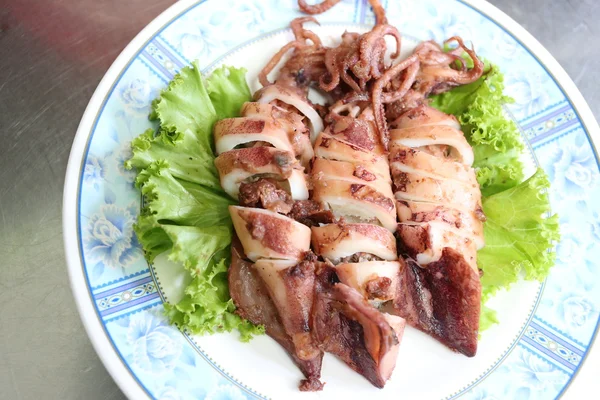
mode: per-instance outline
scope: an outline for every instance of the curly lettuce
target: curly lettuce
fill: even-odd
[[[483,77],[470,84],[433,97],[432,105],[444,112],[455,115],[461,123],[465,136],[473,148],[475,157],[474,166],[482,193],[482,204],[487,220],[484,224],[485,247],[478,252],[478,266],[483,271],[482,282],[482,310],[479,329],[484,330],[498,322],[495,311],[484,304],[500,289],[507,288],[522,277],[532,280],[542,280],[547,277],[555,259],[553,245],[559,238],[558,215],[551,215],[551,208],[547,192],[550,184],[544,171],[539,169],[528,179],[524,181],[524,165],[520,160],[525,148],[517,125],[505,115],[504,105],[514,101],[503,94],[504,85],[502,73],[495,67],[487,65]]]
[[[214,161],[212,127],[218,119],[237,116],[241,105],[252,98],[245,79],[245,70],[223,66],[204,79],[196,62],[175,76],[168,86],[152,104],[150,119],[158,122],[158,130],[149,129],[132,141],[133,157],[125,163],[126,168],[137,170],[136,185],[143,194],[143,207],[134,229],[148,261],[152,262],[160,253],[167,253],[169,259],[182,265],[192,280],[184,291],[183,299],[175,304],[165,304],[165,311],[171,322],[180,328],[195,334],[205,334],[238,329],[242,340],[249,340],[253,335],[264,333],[264,327],[254,326],[234,313],[235,307],[230,297],[227,282],[227,269],[230,262],[230,246],[233,230],[227,207],[235,202],[221,189]]]
[[[504,85],[502,73],[496,67],[487,67],[486,73],[479,79],[471,84],[459,87],[435,97],[432,105],[446,113],[455,115],[461,124],[466,137],[473,148],[475,156],[474,166],[477,172],[477,177],[483,196],[488,196],[512,187],[520,183],[524,179],[523,166],[520,157],[525,148],[518,128],[514,121],[505,117],[504,105],[514,101],[503,94]]]
[[[549,216],[550,206],[547,190],[550,185],[546,175],[542,169],[538,169],[535,174],[521,184],[483,199],[483,209],[487,219],[484,225],[485,247],[478,252],[478,261],[484,272],[482,277],[483,295],[484,299],[491,297],[496,291],[516,281],[522,273],[527,280],[543,280],[548,274],[555,261],[555,252],[548,251],[559,238],[559,224],[557,215]]]

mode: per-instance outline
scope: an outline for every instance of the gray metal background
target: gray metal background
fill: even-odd
[[[124,397],[104,368],[88,340],[75,307],[69,286],[63,248],[61,220],[62,189],[69,151],[82,113],[100,79],[124,46],[150,21],[171,4],[172,0],[13,0],[0,0],[0,399],[120,399]],[[596,115],[600,115],[599,73],[600,5],[597,1],[493,0],[492,2],[524,26],[554,55],[576,83]]]

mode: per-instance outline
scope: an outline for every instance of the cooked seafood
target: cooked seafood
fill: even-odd
[[[299,390],[304,391],[315,391],[322,390],[323,385],[320,381],[321,367],[323,352],[316,352],[311,359],[305,356],[313,353],[296,348],[296,345],[301,343],[295,343],[291,336],[286,330],[282,321],[282,316],[278,310],[264,282],[251,262],[245,260],[240,242],[234,239],[232,246],[232,260],[228,272],[228,281],[230,294],[236,307],[236,312],[242,317],[257,325],[264,325],[268,335],[275,340],[285,349],[302,372],[306,378],[300,383]]]
[[[246,256],[253,261],[263,258],[299,261],[310,248],[310,228],[290,218],[268,210],[235,206],[230,206],[230,212],[235,230],[242,244]]]
[[[323,123],[321,118],[317,112],[309,102],[303,97],[298,95],[296,91],[292,91],[290,88],[274,84],[262,89],[255,94],[259,103],[281,102],[288,106],[292,107],[308,119],[308,126],[310,130],[310,138],[313,142],[317,134],[323,130]],[[304,143],[302,143],[302,147],[304,150]]]
[[[232,197],[238,198],[241,183],[259,177],[268,177],[286,183],[292,198],[296,200],[307,200],[309,196],[308,189],[303,167],[295,159],[292,153],[271,147],[261,146],[228,151],[218,156],[215,160],[215,164],[220,174],[221,187]]]
[[[304,127],[298,119],[297,114],[291,114],[287,117],[275,118],[266,113],[262,115],[245,116],[220,120],[215,124],[214,132],[216,151],[218,155],[238,148],[266,145],[291,153],[298,158],[303,166],[307,165],[313,155],[312,145]]]
[[[394,185],[395,195],[400,204],[398,214],[400,220],[399,231],[407,249],[417,257],[430,262],[438,260],[442,249],[453,243],[454,248],[460,247],[461,251],[466,251],[467,261],[476,271],[475,251],[483,246],[483,239],[481,203],[481,194],[474,171],[471,167],[473,151],[456,125],[455,117],[446,116],[438,111],[426,106],[420,106],[403,114],[393,122],[394,129],[390,130],[392,149],[390,153],[390,163]],[[417,217],[405,215],[409,209],[421,209],[424,213]],[[431,256],[424,254],[436,247]],[[435,210],[428,212],[424,209]]]
[[[335,268],[337,274],[341,282],[359,291],[366,299],[374,301],[377,303],[395,299],[398,277],[400,270],[400,262],[396,261],[363,261],[361,262],[351,262],[338,264]]]
[[[286,332],[290,337],[296,349],[296,356],[302,360],[310,360],[319,356],[320,352],[313,342],[307,323],[310,319],[310,315],[313,304],[313,297],[315,273],[315,256],[309,253],[305,259],[299,262],[292,260],[283,260],[261,259],[256,262],[254,266],[263,280],[278,311]]]
[[[315,158],[312,165],[313,200],[323,203],[325,208],[331,209],[338,222],[312,228],[313,249],[326,263],[319,273],[313,317],[313,335],[323,350],[333,353],[377,387],[383,387],[393,371],[404,322],[402,318],[386,317],[375,306],[395,298],[400,270],[394,233],[397,227],[395,204],[391,187],[392,183],[384,149],[377,134],[369,103],[359,97],[334,103],[324,121],[329,124],[315,142]],[[399,328],[396,333],[392,326]]]
[[[479,276],[465,261],[464,256],[450,247],[446,247],[438,261],[429,263],[425,268],[413,260],[409,259],[402,265],[396,297],[393,302],[393,312],[403,317],[411,325],[429,334],[450,348],[467,356],[475,356],[477,349],[477,335],[479,327],[479,322],[481,287]]]
[[[309,187],[305,174],[313,155],[311,140],[324,126],[321,118],[306,97],[306,86],[301,77],[293,72],[294,62],[288,62],[276,83],[270,84],[267,79],[268,71],[288,49],[293,47],[298,51],[297,60],[311,48],[321,46],[317,36],[300,27],[306,19],[292,22],[298,42],[283,49],[261,73],[260,80],[266,86],[254,94],[255,101],[244,104],[241,110],[241,117],[221,120],[215,124],[214,131],[216,150],[219,155],[215,161],[222,186],[227,193],[239,200],[241,206],[231,206],[229,210],[239,243],[232,248],[232,263],[229,274],[230,291],[237,308],[238,314],[254,323],[265,325],[266,332],[284,347],[307,378],[300,383],[299,389],[305,391],[321,390],[323,386],[319,379],[323,353],[311,335],[310,323],[315,281],[315,257],[310,251],[312,218],[327,221],[331,219],[328,212],[309,199]],[[313,44],[299,43],[311,39]]]
[[[368,112],[357,117],[338,115],[335,109],[329,116],[331,123],[317,139],[315,148],[324,150],[318,152],[325,157],[318,156],[313,163],[312,175],[313,193],[313,200],[323,203],[326,208],[330,209],[337,218],[344,218],[347,222],[368,223],[382,226],[393,232],[396,228],[396,211],[390,183],[389,166],[386,165],[385,158],[376,156],[384,153],[377,136],[373,122]],[[354,158],[350,155],[357,152],[361,154],[372,153],[369,157]],[[329,145],[332,140],[340,144],[334,148]]]
[[[310,130],[310,138],[312,142],[323,129],[323,121],[308,98],[308,88],[311,82],[318,80],[325,72],[325,51],[318,36],[312,32],[303,28],[305,22],[317,22],[313,17],[301,17],[292,21],[290,25],[296,39],[284,46],[267,64],[259,74],[259,81],[264,87],[254,95],[258,102],[278,104],[305,117]],[[273,84],[268,80],[268,75],[277,65],[288,51],[293,49],[292,54],[279,71],[278,77]]]
[[[476,259],[477,250],[483,247],[483,214],[481,206],[481,193],[472,165],[474,158],[473,151],[464,136],[456,118],[444,114],[419,101],[415,102],[415,92],[424,97],[432,93],[438,93],[460,84],[470,83],[481,76],[483,64],[472,50],[467,49],[460,38],[451,38],[458,42],[460,51],[444,52],[429,41],[419,45],[412,56],[420,66],[417,75],[405,73],[404,79],[411,82],[409,100],[403,104],[404,111],[389,124],[390,150],[389,158],[399,220],[397,233],[404,253],[411,258],[403,266],[394,305],[396,312],[414,326],[430,334],[452,349],[469,356],[476,354],[481,292],[481,286]],[[468,71],[463,60],[459,72],[449,66],[461,58],[462,50],[466,50],[475,65]]]
[[[366,253],[371,254],[379,259],[391,261],[397,259],[396,240],[393,234],[388,230],[380,226],[369,224],[348,224],[341,222],[340,223],[324,225],[316,227],[312,227],[312,246],[316,253],[336,263],[357,253]]]
[[[294,39],[279,50],[258,75],[262,88],[242,107],[241,117],[221,120],[215,124],[216,165],[224,190],[240,202],[229,209],[238,240],[232,249],[232,263],[229,273],[230,292],[239,314],[253,323],[265,324],[266,332],[285,348],[306,377],[299,390],[321,390],[320,374],[323,351],[334,354],[377,387],[383,387],[393,372],[406,321],[453,349],[471,357],[476,353],[481,289],[475,254],[484,245],[481,194],[473,168],[474,154],[455,118],[429,107],[426,97],[475,80],[483,73],[483,64],[458,36],[448,40],[459,45],[448,52],[432,42],[424,42],[406,59],[389,66],[385,57],[389,52],[393,61],[400,55],[401,37],[397,29],[387,23],[383,7],[375,0],[370,2],[376,17],[376,27],[363,34],[345,32],[338,47],[325,47],[318,36],[303,25],[318,22],[312,17],[297,18],[290,23]],[[299,0],[300,10],[315,15],[332,7],[339,0],[327,0],[314,6]],[[310,86],[328,94],[330,105],[314,105],[307,96]],[[396,45],[389,50],[384,37],[393,36]],[[462,58],[464,51],[471,58],[472,67]],[[272,82],[268,76],[282,63]]]
[[[397,353],[404,329],[404,320],[396,317],[383,314],[367,302],[357,291],[342,283],[336,283],[336,275],[331,267],[325,266],[320,271],[316,281],[316,296],[313,311],[312,322],[313,334],[322,348],[326,351],[334,354],[345,362],[354,370],[362,375],[377,387],[382,388],[390,377],[396,364]]]

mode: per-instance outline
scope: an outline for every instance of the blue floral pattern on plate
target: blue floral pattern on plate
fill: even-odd
[[[384,1],[391,23],[401,26],[403,33],[416,38],[442,40],[458,33],[468,40],[476,39],[476,50],[485,58],[493,60],[506,74],[507,92],[517,100],[507,110],[526,132],[537,158],[552,180],[551,199],[554,207],[561,212],[563,239],[557,248],[557,264],[546,284],[539,306],[530,325],[542,338],[536,341],[524,336],[495,370],[457,395],[469,400],[515,398],[547,399],[556,397],[572,377],[597,327],[600,307],[600,273],[596,262],[600,257],[600,205],[591,200],[600,198],[598,162],[587,134],[561,90],[542,65],[514,38],[490,19],[464,3],[455,0],[433,1]],[[295,0],[254,0],[241,3],[233,0],[201,2],[180,15],[148,43],[122,73],[99,114],[88,144],[87,155],[82,168],[79,212],[80,240],[85,263],[85,270],[92,294],[99,299],[137,287],[151,276],[132,228],[139,211],[140,195],[133,187],[134,173],[123,168],[123,163],[130,155],[129,142],[152,124],[146,118],[152,100],[179,68],[194,59],[200,59],[202,68],[206,68],[233,48],[266,33],[285,27],[289,20],[297,15]],[[125,363],[149,394],[158,399],[246,399],[253,395],[219,373],[162,314],[162,303],[156,292],[152,291],[140,297],[120,297],[119,307],[101,314],[106,330]],[[369,23],[374,19],[365,1],[344,0],[331,12],[318,17],[322,23],[348,22]],[[555,352],[557,348],[567,349],[574,354],[571,362]]]

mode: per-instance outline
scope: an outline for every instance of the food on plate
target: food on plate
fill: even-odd
[[[136,183],[144,196],[144,206],[135,229],[149,262],[163,251],[186,268],[193,279],[179,304],[165,304],[171,322],[196,334],[240,330],[243,341],[264,331],[285,349],[305,377],[299,384],[300,391],[322,391],[321,368],[324,352],[333,354],[379,389],[392,377],[406,324],[423,331],[452,350],[475,357],[479,332],[496,322],[495,312],[481,304],[524,274],[529,280],[546,277],[555,257],[550,250],[558,236],[556,216],[548,217],[547,179],[541,169],[525,182],[520,155],[524,148],[516,127],[503,113],[502,77],[497,69],[486,64],[458,37],[452,37],[442,46],[431,41],[421,42],[407,58],[400,60],[401,32],[389,23],[379,2],[370,1],[376,16],[376,25],[366,33],[344,32],[337,45],[329,47],[305,25],[318,22],[312,17],[299,17],[290,23],[293,39],[272,56],[257,77],[263,87],[251,96],[242,70],[224,66],[205,80],[196,65],[184,68],[154,104],[151,118],[159,120],[158,132],[149,130],[132,142],[133,156],[125,165],[139,169]],[[299,0],[299,8],[309,14],[320,14],[338,3],[334,0],[311,6]],[[312,103],[310,91],[317,90],[328,100],[323,104]]]
[[[360,293],[345,284],[336,282],[336,272],[330,267],[326,265],[318,272],[314,300],[312,328],[313,335],[322,349],[337,356],[355,371],[363,376],[376,387],[383,388],[395,368],[397,354],[404,329],[404,320],[381,312],[370,304]]]
[[[235,206],[229,206],[230,213],[236,233],[240,239],[246,255],[250,260],[255,261],[263,258],[299,261],[310,248],[311,231],[308,227],[290,218],[268,210]]]
[[[339,222],[334,224],[330,224],[312,227],[312,245],[315,252],[335,263],[344,261],[348,262],[358,259],[362,259],[366,260],[374,258],[391,261],[398,258],[396,246],[396,239],[391,231],[377,225],[361,223],[351,223]]]
[[[278,311],[285,330],[295,344],[301,342],[310,349],[332,352],[379,388],[384,386],[394,367],[399,337],[379,308],[387,302],[402,327],[405,320],[454,349],[472,357],[476,351],[481,291],[475,252],[483,246],[481,194],[472,165],[475,156],[456,119],[428,106],[426,96],[480,79],[483,64],[469,51],[475,66],[458,71],[449,66],[459,58],[427,43],[419,46],[407,60],[390,69],[383,59],[387,49],[383,37],[391,34],[396,40],[394,59],[400,51],[399,31],[380,20],[372,30],[362,35],[345,33],[340,46],[325,49],[319,39],[301,25],[313,19],[303,17],[292,22],[295,40],[282,48],[258,76],[264,87],[253,96],[261,106],[244,105],[239,118],[218,121],[213,129],[218,157],[216,163],[222,182],[233,169],[221,159],[225,153],[247,165],[256,164],[253,153],[265,148],[283,151],[287,160],[300,159],[310,181],[310,200],[323,210],[331,212],[330,220],[312,224],[313,250],[309,250],[310,229],[288,216],[296,200],[307,200],[308,195],[299,197],[284,173],[266,174],[281,169],[278,158],[266,157],[261,171],[255,175],[245,172],[230,193],[249,192],[249,184],[261,189],[265,201],[252,201],[253,208],[230,206],[232,221],[243,248],[243,257],[252,261]],[[314,106],[307,97],[307,87],[312,83],[336,99],[330,106]],[[360,324],[362,331],[354,329],[369,356],[356,363],[358,348],[341,337],[351,324]],[[409,202],[401,204],[402,210],[436,204],[436,210],[425,212],[425,222],[408,216],[399,222],[396,202]],[[404,111],[390,123],[391,129],[379,129],[376,115],[384,116],[387,102]],[[286,50],[292,52],[272,84],[267,77]],[[299,272],[302,257],[312,258],[312,271]],[[312,162],[306,163],[306,144],[315,143]],[[302,310],[295,323],[287,323],[291,309]],[[328,277],[317,286],[312,300],[315,274]],[[462,215],[472,215],[476,219],[464,226],[460,223]],[[453,224],[445,221],[445,214],[458,215]],[[325,324],[335,313],[340,323]],[[294,295],[310,302],[295,305]],[[298,332],[298,321],[305,323],[305,332]],[[296,344],[293,357],[303,358]],[[311,71],[321,71],[326,67],[325,78]],[[311,118],[318,108],[323,118]],[[268,206],[279,201],[289,207]],[[292,119],[294,129],[284,129]],[[403,245],[398,254],[396,239]],[[430,295],[413,298],[416,292]],[[244,304],[235,304],[243,312]]]
[[[267,334],[279,343],[288,353],[307,379],[301,382],[299,389],[303,391],[315,391],[323,389],[323,385],[320,381],[321,365],[323,353],[315,350],[313,346],[309,346],[308,352],[302,348],[302,339],[295,342],[293,337],[286,330],[282,315],[269,291],[267,284],[260,275],[259,269],[255,268],[252,263],[243,259],[243,250],[239,241],[234,240],[232,247],[232,258],[228,273],[228,280],[231,296],[237,307],[237,313],[243,318],[257,325],[264,326]],[[300,321],[304,322],[302,314],[295,314],[300,317]],[[309,296],[306,300],[311,301],[313,296]],[[286,296],[284,291],[282,297]],[[296,326],[292,325],[294,331]]]

